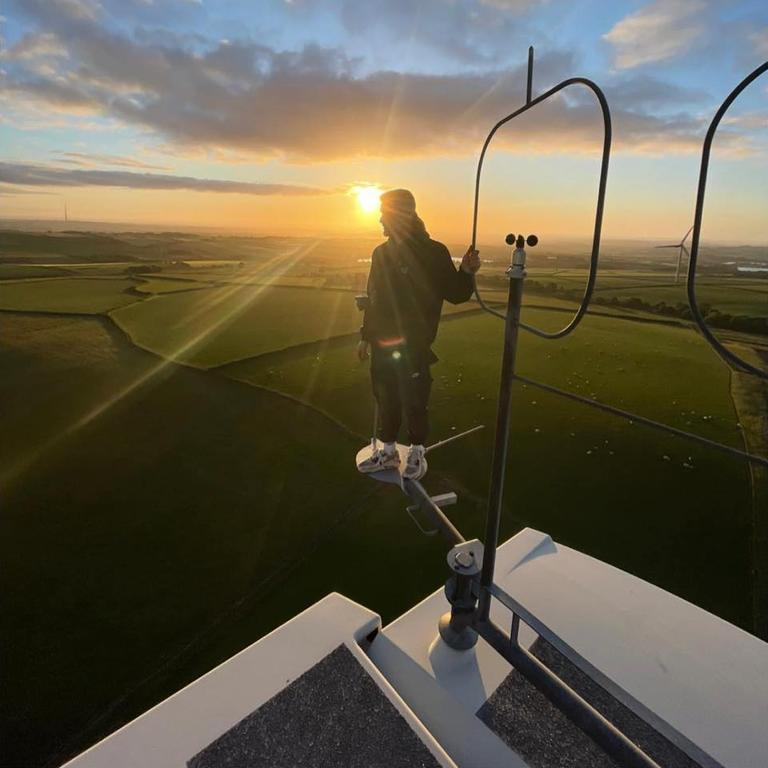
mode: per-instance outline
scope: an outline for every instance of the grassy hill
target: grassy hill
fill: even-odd
[[[99,320],[4,315],[2,326],[0,397],[4,414],[0,459],[3,508],[1,540],[4,587],[4,765],[33,766],[73,749],[80,749],[210,667],[218,658],[178,663],[173,660],[249,597],[251,610],[338,525],[366,499],[372,488],[355,471],[351,458],[359,443],[322,415],[288,400],[223,378],[167,364],[131,346]],[[240,634],[227,625],[225,653],[231,653],[259,636]],[[295,613],[311,601],[312,589],[296,593],[288,608]],[[261,616],[261,632],[272,628],[280,611]],[[335,587],[333,570],[316,582],[326,592]],[[373,557],[373,540],[359,544]],[[327,551],[344,554],[331,542]]]
[[[138,297],[130,292],[136,283],[126,278],[81,278],[57,278],[0,283],[0,309],[70,313],[98,314],[136,302]]]
[[[3,410],[0,475],[3,510],[0,537],[6,600],[4,716],[8,766],[57,765],[335,588],[392,619],[445,580],[444,546],[417,533],[396,490],[375,486],[354,472],[353,455],[370,430],[372,404],[367,369],[354,358],[354,334],[361,321],[352,299],[367,269],[368,241],[203,237],[177,233],[109,235],[123,244],[101,253],[107,235],[78,250],[60,243],[84,233],[43,237],[15,257],[3,252],[0,277],[50,278],[0,281],[0,332],[0,400]],[[749,629],[755,600],[755,541],[757,513],[745,462],[516,384],[503,538],[527,525],[647,579]],[[743,387],[684,320],[613,306],[595,308],[572,337],[552,343],[521,334],[519,372],[740,448],[743,428],[762,423],[764,393]],[[453,308],[440,331],[432,408],[435,440],[481,422],[489,428],[431,457],[428,486],[432,491],[457,490],[461,501],[449,513],[465,536],[482,536],[497,390],[502,323],[469,304]],[[575,304],[566,297],[528,291],[523,319],[551,331],[564,325]],[[652,290],[667,273],[634,267],[604,271],[597,288],[624,296]],[[765,280],[722,277],[721,296],[762,307]],[[578,288],[584,273],[574,269],[556,277],[564,287]],[[530,283],[550,280],[550,271],[532,268]],[[750,424],[738,425],[732,390]],[[487,290],[488,299],[504,300],[499,290]]]
[[[670,590],[742,626],[750,626],[750,484],[745,462],[517,384],[514,393],[505,536],[527,524]],[[556,343],[521,334],[518,369],[521,373],[737,447],[744,445],[729,394],[729,371],[700,338],[689,329],[588,316],[576,334]],[[490,428],[432,460],[430,465],[448,472],[479,497],[485,496],[491,455],[503,324],[495,319],[473,314],[443,325],[435,350],[442,359],[433,369],[434,383],[431,411],[435,440],[482,422]],[[283,391],[320,408],[363,434],[370,428],[371,400],[367,370],[354,359],[352,346],[319,345],[232,364],[219,370],[230,377]],[[483,512],[457,509],[462,532],[481,536]],[[550,322],[542,310],[528,310],[523,318],[540,326]]]

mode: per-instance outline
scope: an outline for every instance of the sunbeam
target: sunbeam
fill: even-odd
[[[41,444],[35,452],[17,460],[0,473],[0,484],[5,485],[17,480],[24,472],[54,447],[100,417],[111,408],[142,387],[155,380],[172,366],[178,365],[178,358],[201,344],[217,331],[233,320],[258,299],[261,294],[277,279],[283,275],[316,247],[320,241],[318,240],[296,250],[288,256],[277,256],[270,260],[269,265],[273,265],[269,282],[255,287],[251,292],[207,328],[179,345],[168,358],[163,358],[141,375],[132,380],[112,396],[99,403],[82,416],[63,429],[58,434]],[[242,289],[243,285],[237,285],[222,298],[213,302],[213,306],[219,306],[224,299],[235,295],[236,289]]]

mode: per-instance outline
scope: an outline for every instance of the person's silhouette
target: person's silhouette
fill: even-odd
[[[358,468],[364,473],[399,466],[396,442],[404,412],[406,417],[411,446],[403,475],[412,478],[420,478],[426,470],[424,448],[428,432],[428,403],[432,381],[430,366],[438,360],[430,348],[437,334],[443,300],[456,304],[469,300],[473,290],[473,274],[480,267],[479,252],[469,247],[457,271],[446,246],[430,238],[423,222],[417,214],[414,195],[406,189],[394,189],[381,195],[381,223],[387,240],[373,251],[367,289],[369,300],[365,311],[358,351],[359,360],[371,359],[371,379],[379,413],[377,438],[383,443]]]

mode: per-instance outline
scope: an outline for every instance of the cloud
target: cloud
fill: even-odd
[[[657,0],[618,22],[603,38],[614,47],[614,65],[620,70],[671,59],[683,53],[706,32],[706,25],[701,15],[708,9],[704,0]]]
[[[340,19],[351,35],[386,33],[392,45],[420,46],[444,54],[451,61],[466,64],[486,64],[519,56],[517,52],[531,40],[531,26],[522,17],[535,6],[542,5],[545,0],[427,0],[388,0],[384,2],[367,2],[363,0],[340,0]],[[301,6],[316,8],[319,4],[318,0],[308,1]]]
[[[759,30],[753,31],[749,34],[749,38],[753,45],[755,53],[759,56],[766,58],[768,58],[768,27]]]
[[[184,190],[221,193],[232,193],[252,195],[272,195],[305,196],[331,194],[337,191],[305,186],[209,179],[150,173],[136,173],[125,171],[84,170],[63,169],[52,166],[7,162],[0,162],[0,183],[10,185],[55,187],[96,186],[159,190]]]
[[[112,165],[122,167],[138,168],[148,170],[169,170],[168,166],[162,166],[143,162],[134,158],[116,155],[108,154],[73,152],[64,152],[60,151],[53,154],[60,156],[58,162],[87,167],[91,168],[104,165]]]
[[[55,194],[49,191],[33,189],[34,190],[28,190],[12,184],[6,185],[0,182],[0,196],[5,197],[13,197],[27,195],[46,195]]]
[[[768,111],[751,111],[736,115],[726,116],[723,120],[723,125],[737,126],[748,130],[761,131],[768,129]]]
[[[66,49],[53,33],[27,34],[11,47],[5,50],[0,50],[0,60],[33,60],[43,58],[57,58],[66,56]]]
[[[673,107],[679,108],[692,104],[706,102],[710,96],[703,90],[690,88],[677,85],[646,74],[625,75],[611,84],[602,87],[612,109],[628,109],[636,111],[662,109]]]
[[[66,114],[87,112],[145,129],[184,152],[202,149],[213,154],[228,152],[299,162],[320,162],[356,158],[475,154],[491,124],[524,102],[525,67],[490,69],[468,73],[434,75],[385,71],[365,72],[340,50],[307,45],[296,51],[279,51],[253,40],[209,41],[189,47],[173,36],[137,38],[111,31],[93,19],[72,13],[59,2],[26,1],[24,7],[66,53],[54,75],[38,72],[24,59],[9,61],[3,87],[12,104],[37,103]],[[684,111],[686,104],[702,99],[702,95],[650,77],[626,75],[613,86],[614,148],[637,152],[699,151],[704,126],[701,118]],[[600,148],[602,131],[597,109],[590,96],[574,97],[573,90],[532,111],[526,119],[528,134],[503,130],[498,141],[515,152],[590,152]],[[570,51],[551,51],[538,57],[535,76],[536,93],[574,72],[574,57]],[[735,150],[749,150],[735,129],[727,140]]]

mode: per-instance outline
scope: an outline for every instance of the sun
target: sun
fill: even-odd
[[[371,185],[360,185],[352,188],[351,193],[356,196],[358,205],[361,211],[367,214],[378,210],[380,202],[380,197],[383,191],[381,188]]]

